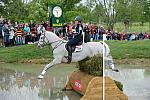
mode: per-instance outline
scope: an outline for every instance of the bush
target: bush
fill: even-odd
[[[90,57],[92,58],[88,57],[78,62],[79,71],[80,70],[83,72],[87,73],[91,75],[98,76],[102,76],[103,74],[103,59],[102,55],[96,55],[92,57]]]

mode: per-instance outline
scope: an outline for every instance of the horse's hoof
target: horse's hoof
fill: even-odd
[[[112,69],[112,71],[119,72],[119,70],[117,69]]]
[[[68,89],[64,88],[63,87],[62,91],[66,91]]]
[[[45,78],[44,77],[43,75],[40,75],[36,78],[41,79]]]

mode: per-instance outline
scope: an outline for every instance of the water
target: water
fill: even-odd
[[[141,67],[139,66],[137,67],[129,65],[121,65],[123,66],[118,66],[120,70],[120,72],[118,73],[113,72],[109,70],[106,70],[105,73],[106,76],[110,76],[111,77],[115,80],[120,81],[123,85],[123,92],[127,95],[129,100],[150,100],[150,66],[146,67]]]
[[[64,92],[60,90],[64,87],[68,80],[70,74],[75,70],[76,70],[75,66],[61,65],[56,66],[50,70],[49,71],[49,72],[44,79],[40,80],[41,79],[37,79],[37,75],[41,72],[42,67],[41,66],[43,65],[25,64],[0,64],[0,100],[79,100],[81,97],[82,96],[72,91]]]
[[[74,64],[70,65],[66,64],[56,65],[58,66],[52,67],[49,71],[48,69],[48,73],[45,78],[41,80],[37,79],[37,76],[41,71],[44,65],[30,64],[0,64],[0,100],[79,100],[82,96],[76,93],[77,92],[70,91],[64,92],[60,90],[65,86],[65,85],[68,80],[70,74],[76,69]],[[150,66],[146,67],[126,65],[119,65],[121,66],[117,66],[121,72],[117,73],[110,71],[112,70],[107,70],[105,71],[105,75],[109,76],[116,80],[120,81],[123,85],[123,92],[128,95],[129,100],[150,100]]]

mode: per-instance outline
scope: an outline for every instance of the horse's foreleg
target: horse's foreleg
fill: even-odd
[[[61,63],[61,60],[57,59],[54,59],[53,61],[45,66],[41,74],[41,75],[38,76],[38,78],[44,78],[44,76],[48,69],[52,67],[53,65]]]

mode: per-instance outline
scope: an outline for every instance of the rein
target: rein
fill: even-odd
[[[58,40],[51,42],[50,43],[48,39],[45,35],[45,31],[42,35],[44,35],[43,40],[42,42],[44,42],[42,43],[46,45],[47,43],[48,45],[51,44],[58,42],[54,47],[52,50],[52,52],[58,47],[62,44],[65,43],[63,40]],[[45,37],[48,41],[48,43],[45,42]],[[43,45],[38,42],[41,46]]]

